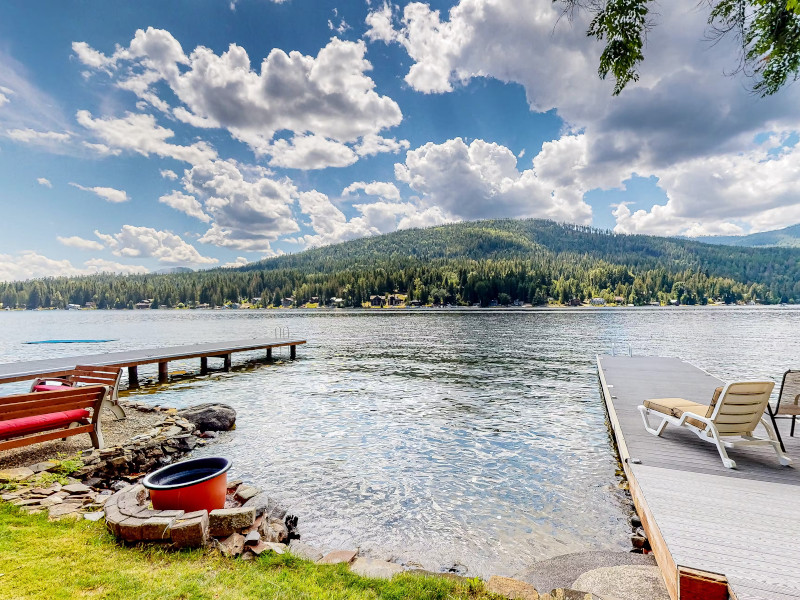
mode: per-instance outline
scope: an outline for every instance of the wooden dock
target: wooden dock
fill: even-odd
[[[602,391],[634,502],[673,600],[716,598],[722,584],[735,600],[800,600],[800,519],[796,511],[800,500],[800,438],[789,437],[788,420],[778,420],[788,454],[795,460],[791,467],[780,466],[773,450],[757,446],[727,450],[738,466],[735,470],[724,468],[714,445],[702,440],[686,428],[668,426],[660,438],[646,432],[637,408],[647,398],[680,397],[708,405],[714,389],[724,383],[695,366],[676,358],[612,356],[597,357]],[[773,373],[777,389],[782,374]]]
[[[266,349],[266,357],[270,360],[274,348],[289,346],[290,350],[290,358],[295,360],[297,345],[306,344],[306,340],[291,339],[263,338],[232,341],[126,351],[90,355],[66,357],[0,364],[0,383],[7,383],[32,379],[39,377],[54,377],[66,374],[77,365],[114,366],[128,368],[128,389],[139,387],[138,366],[158,363],[158,382],[166,382],[168,378],[168,363],[172,361],[200,358],[200,374],[208,373],[208,358],[217,357],[223,359],[223,369],[227,371],[231,369],[232,353]]]

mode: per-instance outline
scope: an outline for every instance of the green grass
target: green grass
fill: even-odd
[[[343,565],[317,565],[290,555],[265,554],[253,561],[232,560],[201,551],[171,551],[161,547],[126,547],[116,542],[100,523],[63,521],[49,522],[45,514],[29,515],[6,503],[0,503],[0,600],[40,599],[44,600],[91,599],[159,600],[174,599],[203,599],[228,600],[249,598],[260,599],[422,599],[441,600],[497,598],[484,591],[483,584],[476,580],[460,583],[440,578],[402,574],[389,581],[363,578],[353,574]]]

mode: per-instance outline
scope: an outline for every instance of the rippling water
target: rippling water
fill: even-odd
[[[696,308],[487,311],[105,311],[0,313],[0,362],[271,335],[278,325],[309,341],[298,350],[298,359],[203,379],[194,379],[135,394],[139,400],[177,407],[208,401],[224,401],[238,410],[237,429],[198,454],[224,454],[234,460],[233,477],[254,481],[300,517],[302,539],[323,549],[359,547],[365,554],[415,563],[434,570],[461,564],[472,575],[513,574],[536,560],[582,549],[628,549],[628,502],[618,488],[615,457],[598,388],[594,354],[607,352],[615,339],[630,342],[636,354],[678,355],[723,378],[768,377],[778,380],[784,369],[798,366],[798,309],[783,307]],[[102,345],[23,345],[23,341],[49,338],[117,338]],[[171,363],[171,369],[198,369],[196,362]],[[234,355],[234,364],[262,355]],[[10,384],[0,392],[11,393],[25,384]]]

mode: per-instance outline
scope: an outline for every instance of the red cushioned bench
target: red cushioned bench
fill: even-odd
[[[111,394],[111,387],[103,385],[77,387],[65,387],[61,389],[0,397],[0,450],[20,447],[36,443],[85,433],[89,433],[94,448],[103,448],[103,441],[100,425],[100,414],[102,405]]]

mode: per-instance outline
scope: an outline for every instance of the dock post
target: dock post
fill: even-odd
[[[291,345],[290,348],[290,359],[293,360],[296,358],[296,345]]]
[[[200,374],[205,376],[208,372],[208,358],[206,357],[201,357],[200,360]]]
[[[224,371],[228,372],[229,371],[231,370],[231,363],[232,365],[231,356],[233,356],[229,353],[224,355]]]
[[[270,361],[274,358],[273,357],[272,347],[268,347],[266,350],[266,357],[268,361]]]
[[[128,389],[134,389],[139,387],[138,372],[138,366],[128,366]]]
[[[168,362],[164,361],[158,363],[158,379],[159,383],[166,383],[168,380]]]

